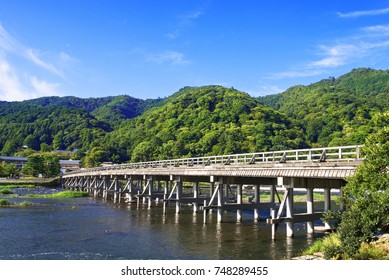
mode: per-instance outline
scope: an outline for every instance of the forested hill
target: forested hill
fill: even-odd
[[[74,97],[47,97],[21,102],[0,102],[0,155],[27,155],[35,151],[66,150],[79,150],[74,157],[83,160],[85,166],[94,166],[106,161],[120,162],[221,154],[300,148],[312,146],[326,146],[356,144],[362,144],[366,137],[380,126],[379,118],[374,117],[376,113],[389,110],[389,71],[384,71],[360,68],[338,78],[331,78],[306,86],[295,86],[280,94],[258,98],[254,98],[240,91],[219,86],[186,87],[166,98],[145,100],[135,98],[125,95],[112,97],[83,99]]]
[[[233,89],[229,89],[219,86],[206,86],[196,88],[186,87],[175,94],[163,105],[149,110],[135,119],[129,120],[124,123],[117,129],[109,133],[101,142],[96,144],[86,157],[86,164],[91,165],[110,159],[121,162],[129,160],[136,161],[208,155],[226,154],[264,150],[271,150],[306,147],[302,130],[288,118],[272,109],[264,106],[255,99],[244,93]]]
[[[333,146],[347,144],[358,144],[363,143],[366,136],[374,131],[377,127],[372,119],[377,112],[381,112],[389,110],[389,71],[377,70],[362,68],[358,68],[338,78],[332,78],[326,79],[308,86],[295,86],[280,94],[259,98],[262,103],[273,108],[295,120],[302,126],[308,142],[318,146]]]
[[[128,96],[115,96],[117,97],[93,98],[84,99],[73,97],[46,97],[20,102],[0,102],[0,155],[12,155],[21,150],[21,146],[27,146],[31,149],[35,150],[66,149],[70,150],[79,149],[82,151],[88,150],[95,139],[100,139],[107,133],[111,131],[124,120],[136,117],[143,113],[147,108],[158,105],[161,99],[149,100],[144,100],[138,99]]]

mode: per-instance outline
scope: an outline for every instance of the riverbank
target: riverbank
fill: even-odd
[[[58,177],[54,178],[40,178],[28,177],[30,178],[10,179],[1,179],[0,182],[0,188],[5,188],[24,187],[58,187],[60,183],[60,181]]]

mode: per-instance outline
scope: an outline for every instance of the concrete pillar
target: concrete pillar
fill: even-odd
[[[206,224],[207,222],[207,209],[205,208],[207,205],[207,200],[204,200],[203,205],[204,205],[203,212],[203,223]]]
[[[331,210],[331,189],[329,188],[325,188],[324,191],[324,211],[326,212],[330,210]],[[325,228],[327,229],[331,229],[331,225],[329,223],[325,223]]]
[[[217,206],[218,204],[217,213],[217,220],[219,223],[222,222],[223,218],[223,211],[222,207],[224,203],[224,185],[220,180],[217,184],[219,185],[217,196]]]
[[[294,178],[291,178],[291,183],[289,188],[289,192],[288,196],[286,200],[286,217],[289,218],[293,218],[294,211],[293,206],[294,192],[295,182]],[[294,233],[294,225],[293,221],[287,221],[286,224],[286,231],[287,237],[293,237]]]
[[[276,229],[277,225],[273,223],[271,227],[272,228],[271,233],[272,231],[272,240],[275,240],[276,238]],[[272,220],[275,219],[276,215],[275,213],[275,209],[271,208],[273,209],[270,209],[270,215]]]
[[[255,204],[259,204],[260,202],[260,187],[259,185],[255,185],[254,187],[255,193],[254,202]],[[254,220],[257,221],[259,220],[259,208],[255,208],[254,211]]]
[[[108,196],[108,190],[110,183],[109,178],[106,176],[104,176],[103,181],[102,187],[103,191],[103,198],[106,200]]]
[[[313,189],[311,188],[307,188],[307,213],[309,214],[313,214],[314,212],[314,204]],[[314,233],[314,224],[313,219],[307,222],[307,233]]]
[[[165,189],[164,187],[163,206],[163,214],[166,214],[167,212],[167,208],[166,210],[167,204],[168,202],[166,201],[168,197],[168,187],[167,182],[166,180]]]
[[[242,204],[242,185],[238,185],[237,188],[237,201],[238,207]],[[238,208],[237,210],[237,221],[240,222],[242,221],[242,210]]]
[[[117,176],[115,176],[114,181],[115,179],[114,184],[114,203],[118,203],[117,202],[119,198],[119,193],[120,183]],[[120,203],[120,200],[119,201]]]
[[[149,186],[149,190],[148,195],[149,193],[148,202],[148,208],[151,208],[153,195],[154,193],[154,181],[152,176],[151,175],[148,179]]]
[[[182,196],[182,184],[181,179],[179,176],[177,180],[176,197],[176,213],[179,214],[181,209],[181,205],[180,200]]]
[[[193,191],[194,197],[195,199],[199,198],[199,182],[194,182],[193,185]],[[198,210],[198,203],[196,200],[193,204],[193,211],[195,214]]]
[[[96,177],[94,181],[94,196],[97,197],[98,195],[98,189],[100,184],[100,180]]]
[[[210,198],[214,192],[215,188],[215,182],[211,181],[210,184]],[[209,213],[211,213],[214,211],[211,209],[209,209]]]
[[[135,190],[133,182],[131,175],[127,180],[127,182],[129,190],[129,197],[128,197],[130,202],[132,201],[133,197],[134,193],[135,195]]]

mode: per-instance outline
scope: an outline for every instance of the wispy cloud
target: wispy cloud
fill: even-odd
[[[270,95],[280,93],[286,90],[284,89],[283,89],[276,85],[261,85],[257,87],[257,88],[249,90],[243,90],[246,92],[255,97],[260,96]]]
[[[193,12],[178,17],[178,22],[174,28],[173,31],[166,33],[164,36],[169,39],[175,39],[181,36],[185,29],[192,25],[193,22],[205,14],[203,10],[197,10]]]
[[[324,72],[323,70],[313,69],[305,66],[300,69],[285,71],[274,73],[268,76],[269,79],[275,79],[294,78],[300,78],[311,77],[319,75],[323,73]]]
[[[356,11],[344,13],[339,12],[337,13],[339,17],[344,18],[352,18],[364,16],[372,16],[385,14],[389,13],[389,8],[382,8],[384,9],[368,10],[360,11]]]
[[[153,62],[160,64],[166,63],[172,65],[177,65],[188,64],[192,63],[190,61],[185,59],[185,55],[183,53],[172,51],[166,51],[166,52],[159,54],[152,54],[148,56],[147,60]]]
[[[43,54],[24,45],[17,40],[5,30],[3,26],[0,25],[0,100],[13,101],[25,100],[42,96],[55,95],[62,95],[59,90],[60,84],[47,81],[37,78],[37,77],[26,72],[28,67],[21,66],[17,66],[11,62],[14,55],[25,60],[22,63],[28,64],[29,63],[62,79],[65,79],[64,75],[60,68],[53,63],[51,63],[46,61],[42,58]],[[61,67],[73,59],[63,51],[57,55],[56,60]]]
[[[389,25],[378,25],[374,26],[370,26],[358,29],[355,35],[335,40],[327,44],[322,44],[316,47],[315,53],[318,58],[309,62],[302,63],[292,70],[271,74],[270,78],[276,79],[291,78],[299,78],[316,76],[327,72],[331,69],[355,63],[359,61],[376,57],[389,48]]]
[[[38,66],[48,71],[57,75],[58,76],[63,78],[63,73],[59,70],[52,64],[46,62],[42,60],[39,54],[35,52],[31,49],[27,49],[26,52],[26,56],[27,58]]]
[[[183,16],[180,17],[184,20],[191,20],[196,19],[201,16],[204,15],[204,11],[202,11],[198,10],[200,11],[195,11],[191,13],[187,14]]]

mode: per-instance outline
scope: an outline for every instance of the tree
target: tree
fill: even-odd
[[[59,159],[57,156],[50,153],[36,153],[28,156],[28,160],[25,166],[23,167],[22,172],[27,175],[37,176],[41,175],[45,177],[53,177],[59,175],[60,171]]]
[[[346,255],[350,257],[357,252],[362,242],[368,242],[375,234],[389,231],[389,122],[389,112],[381,114],[376,120],[377,124],[385,126],[374,134],[370,135],[367,139],[363,151],[365,158],[363,162],[358,168],[354,176],[349,179],[344,189],[344,195],[343,199],[347,209],[341,217],[341,221],[338,229],[343,249]]]
[[[17,167],[13,164],[4,162],[5,161],[0,161],[0,177],[5,177],[14,176],[19,174],[19,171]]]

